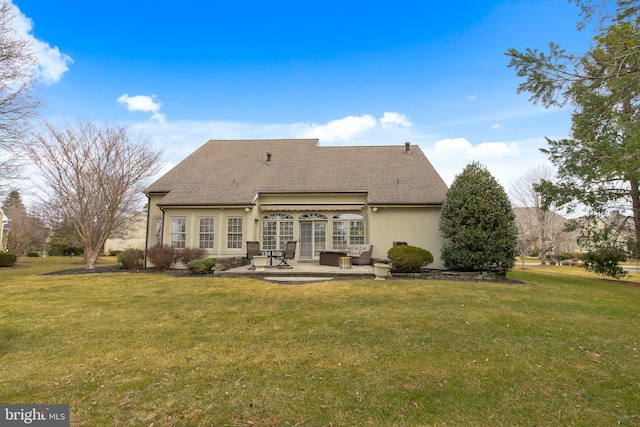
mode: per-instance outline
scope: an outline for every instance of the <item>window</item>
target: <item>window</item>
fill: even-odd
[[[242,218],[228,218],[227,237],[227,247],[230,249],[241,249],[243,246],[243,231]]]
[[[214,248],[214,218],[200,218],[199,235],[199,248],[210,249]]]
[[[162,219],[160,218],[155,218],[155,234],[154,232],[155,238],[155,245],[158,246],[162,244]]]
[[[347,244],[365,244],[364,219],[361,215],[353,214],[340,214],[333,217],[333,249],[345,249]]]
[[[286,242],[293,240],[293,226],[294,228],[293,216],[286,214],[268,214],[263,219],[263,241],[262,245],[264,250],[281,250],[285,249]]]
[[[175,248],[185,248],[186,244],[186,217],[172,217],[171,236],[171,246]]]

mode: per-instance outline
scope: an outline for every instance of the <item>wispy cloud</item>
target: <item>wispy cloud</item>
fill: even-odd
[[[119,102],[126,105],[129,111],[136,111],[149,112],[153,113],[151,120],[157,120],[161,123],[166,123],[166,115],[160,113],[161,103],[157,101],[155,95],[149,96],[142,95],[130,96],[126,93],[125,93],[116,100]]]
[[[33,29],[33,21],[22,13],[17,6],[11,3],[10,6],[12,9],[15,17],[14,24],[17,32],[16,37],[28,41],[38,62],[33,69],[34,76],[37,80],[46,84],[52,84],[60,81],[63,74],[69,70],[69,65],[74,62],[71,57],[61,52],[57,46],[51,47],[48,43],[38,39],[31,33]]]

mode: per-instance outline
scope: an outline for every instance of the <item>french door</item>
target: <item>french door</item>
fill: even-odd
[[[299,241],[300,245],[299,252],[299,259],[304,260],[312,260],[319,255],[320,251],[326,250],[326,243],[327,221],[309,220],[300,220],[300,234]]]

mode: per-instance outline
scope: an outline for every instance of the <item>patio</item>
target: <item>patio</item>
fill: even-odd
[[[355,279],[353,278],[372,279],[375,277],[373,265],[355,265],[350,268],[342,268],[331,266],[319,265],[318,263],[289,261],[292,268],[288,269],[272,268],[267,267],[264,271],[249,270],[249,266],[244,266],[218,272],[214,272],[216,276],[225,277],[253,277],[278,282],[305,282],[319,280],[327,280],[343,278]]]

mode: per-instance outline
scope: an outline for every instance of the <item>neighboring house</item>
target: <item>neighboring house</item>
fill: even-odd
[[[145,190],[149,200],[147,237],[146,248],[162,243],[177,247],[205,247],[211,257],[241,257],[246,254],[246,241],[259,241],[262,249],[283,249],[286,241],[297,240],[296,261],[318,261],[320,251],[345,248],[347,244],[374,244],[372,258],[386,258],[388,250],[396,240],[432,251],[435,259],[433,267],[442,268],[440,256],[443,240],[439,231],[440,210],[448,188],[418,146],[407,143],[403,146],[320,146],[317,139],[279,140],[210,140]]]
[[[601,233],[605,231],[610,241],[620,248],[630,253],[635,252],[634,248],[635,244],[635,230],[633,217],[621,214],[620,211],[614,210],[604,217],[590,216],[581,217],[577,221],[582,227],[584,236],[583,247],[584,251],[588,250],[589,244],[589,236],[593,233]]]
[[[516,222],[521,240],[524,236],[531,243],[531,250],[535,250],[549,254],[556,255],[565,252],[581,252],[581,248],[578,244],[578,239],[579,231],[574,231],[568,232],[564,230],[570,220],[555,212],[551,211],[541,211],[540,208],[532,207],[517,207],[513,209],[516,216]]]
[[[138,215],[138,217],[130,221],[127,228],[118,232],[112,237],[106,240],[104,247],[104,253],[108,255],[111,251],[115,250],[122,251],[126,249],[144,249],[146,240],[146,235],[147,217],[145,213],[144,215]]]
[[[10,219],[6,215],[2,209],[0,209],[0,252],[5,252],[7,249],[7,240],[8,234],[10,227]]]

